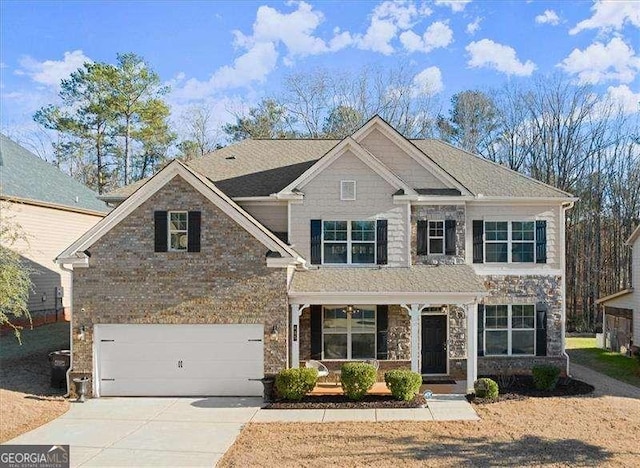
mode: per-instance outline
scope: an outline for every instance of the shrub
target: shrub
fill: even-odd
[[[422,378],[419,373],[408,370],[392,370],[385,373],[384,377],[386,385],[397,400],[401,400],[408,401],[412,399],[419,390],[422,383]]]
[[[310,368],[292,368],[280,371],[276,376],[275,383],[279,395],[285,399],[290,400],[300,400],[315,387],[318,376],[318,369]]]
[[[352,400],[361,400],[367,392],[373,385],[376,381],[377,375],[377,371],[372,365],[358,362],[350,362],[342,365],[341,370],[341,382],[345,395]]]
[[[560,375],[560,369],[557,367],[549,365],[537,365],[532,368],[533,381],[535,388],[539,390],[550,391],[556,388]]]
[[[474,387],[475,393],[478,398],[483,398],[490,399],[494,400],[498,398],[499,391],[499,387],[497,383],[493,380],[489,378],[480,378],[474,383]]]

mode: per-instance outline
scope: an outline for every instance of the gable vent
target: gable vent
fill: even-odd
[[[342,180],[341,185],[340,196],[341,200],[356,200],[356,181],[348,180]]]

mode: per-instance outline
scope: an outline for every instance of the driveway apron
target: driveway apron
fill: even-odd
[[[113,466],[214,466],[236,439],[245,423],[251,420],[262,404],[262,398],[220,398],[108,398],[92,399],[83,404],[74,403],[68,412],[59,418],[7,442],[9,444],[43,444],[70,445],[71,467]]]

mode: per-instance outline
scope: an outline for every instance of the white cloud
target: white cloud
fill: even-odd
[[[596,84],[613,80],[628,84],[633,81],[640,70],[640,57],[636,56],[634,50],[618,37],[614,37],[607,45],[596,41],[583,51],[575,49],[558,65],[568,73],[577,76],[580,83]]]
[[[614,1],[597,0],[590,9],[593,13],[591,17],[580,22],[573,28],[569,32],[572,36],[584,30],[593,29],[603,30],[607,31],[612,30],[620,30],[627,22],[637,27],[640,27],[640,7],[636,0]]]
[[[89,57],[85,56],[82,50],[77,50],[70,52],[65,52],[62,60],[47,60],[40,62],[30,56],[26,56],[20,59],[19,63],[21,68],[13,72],[18,75],[27,75],[37,83],[56,88],[60,86],[61,80],[66,79],[75,71],[81,67],[85,62],[93,62]]]
[[[613,103],[620,106],[625,114],[640,113],[640,93],[635,93],[626,85],[620,85],[616,87],[612,86],[607,89],[607,94]]]
[[[393,54],[394,48],[390,43],[397,36],[400,31],[404,31],[410,28],[414,25],[416,19],[421,16],[428,16],[432,13],[430,9],[426,7],[418,8],[413,1],[386,1],[378,5],[373,11],[370,24],[364,35],[356,35],[354,39],[359,49],[369,50],[387,55]]]
[[[446,6],[450,7],[453,12],[463,12],[467,4],[471,2],[471,0],[435,0],[435,4],[439,6]]]
[[[482,18],[480,17],[476,17],[474,21],[471,23],[467,24],[466,29],[467,34],[472,35],[476,33],[480,28],[480,24],[482,20]]]
[[[442,73],[438,67],[433,66],[425,69],[421,72],[415,75],[413,82],[413,94],[416,96],[424,95],[431,96],[440,93],[444,88],[442,80]]]
[[[546,9],[544,13],[535,17],[535,22],[539,24],[544,24],[559,25],[560,19],[554,10]]]
[[[536,68],[535,64],[529,60],[524,63],[517,59],[515,50],[511,47],[497,43],[488,39],[481,39],[483,40],[472,42],[465,48],[470,55],[468,62],[469,67],[477,68],[486,67],[491,68],[509,75],[526,76],[530,76]]]
[[[405,49],[411,52],[422,52],[427,53],[434,49],[448,47],[453,41],[453,32],[446,22],[437,21],[433,23],[427,28],[422,37],[410,30],[400,34],[399,38]]]
[[[301,0],[297,5],[297,9],[289,13],[282,13],[269,6],[260,6],[257,11],[256,19],[253,25],[253,32],[251,36],[246,36],[239,31],[233,31],[236,38],[236,44],[248,48],[257,43],[263,43],[284,44],[290,57],[315,55],[337,50],[348,45],[347,36],[344,34],[330,46],[321,38],[314,35],[315,31],[324,20],[324,14]]]

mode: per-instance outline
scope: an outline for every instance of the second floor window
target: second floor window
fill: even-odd
[[[444,221],[428,221],[428,254],[445,254],[445,234]]]
[[[323,221],[323,231],[322,235],[323,251],[323,263],[328,264],[376,264],[376,221]]]
[[[486,221],[484,226],[485,236],[485,262],[492,263],[505,263],[509,262],[516,263],[530,263],[535,262],[535,250],[536,243],[535,236],[536,230],[534,221],[515,221],[511,222],[501,221]]]
[[[174,211],[169,212],[168,221],[168,230],[169,234],[168,238],[169,244],[169,251],[187,251],[188,245],[188,213],[185,211]]]

